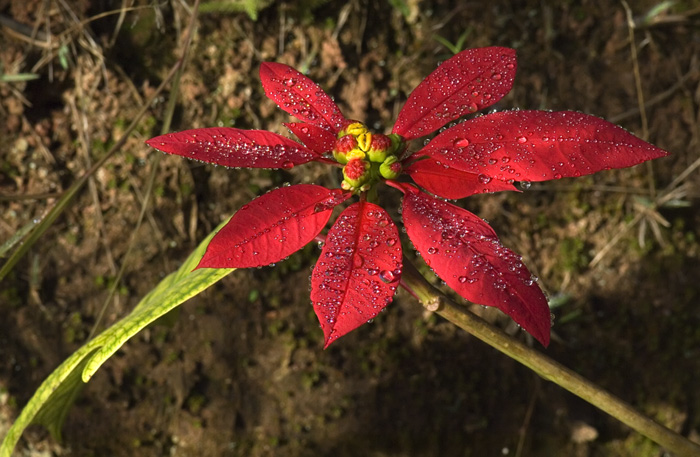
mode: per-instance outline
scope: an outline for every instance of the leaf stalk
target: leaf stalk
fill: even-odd
[[[436,313],[504,354],[529,368],[543,378],[556,384],[612,416],[636,431],[655,442],[678,457],[696,457],[700,455],[700,446],[677,433],[646,416],[627,403],[577,373],[515,339],[448,298],[430,284],[409,260],[404,257],[401,285],[420,301],[425,308]]]

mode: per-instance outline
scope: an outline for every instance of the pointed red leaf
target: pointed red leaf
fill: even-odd
[[[489,114],[461,123],[439,134],[420,152],[460,170],[481,174],[488,178],[506,181],[540,181],[585,175],[606,169],[630,167],[648,160],[665,156],[666,152],[634,136],[623,129],[600,118],[576,112],[516,111],[508,111]]]
[[[271,62],[262,62],[260,69],[260,76],[263,88],[267,96],[271,99],[283,110],[301,120],[318,126],[337,134],[345,120],[339,109],[330,96],[316,83],[293,68],[283,64]]]
[[[285,126],[307,146],[310,150],[314,151],[317,155],[322,156],[333,150],[337,139],[335,135],[329,131],[315,125],[306,123],[284,123]]]
[[[222,127],[223,128],[205,128],[188,130],[159,136],[146,141],[148,145],[166,153],[178,155],[197,160],[229,167],[266,168],[288,168],[314,160],[317,156],[310,150],[293,140],[271,132],[259,130],[246,130]]]
[[[408,140],[427,135],[460,116],[478,111],[495,103],[511,90],[516,70],[516,61],[515,50],[502,47],[486,47],[462,51],[443,63],[415,88],[402,109],[392,131]]]
[[[402,253],[398,230],[386,211],[374,204],[362,201],[350,206],[342,213],[329,232],[320,257],[312,273],[312,288],[311,297],[315,312],[323,328],[326,347],[338,338],[360,326],[377,315],[392,299],[400,278],[402,263]]]
[[[491,227],[472,213],[453,205],[427,195],[408,185],[401,185],[404,191],[403,218],[407,233],[414,245],[426,262],[450,287],[467,300],[475,303],[499,308],[545,346],[549,344],[550,312],[546,298],[523,263],[521,257],[502,245]]]
[[[416,183],[430,192],[441,197],[451,199],[459,199],[475,194],[510,190],[511,191],[518,191],[512,184],[472,172],[467,172],[451,168],[431,158],[426,158],[413,163],[404,170]]]
[[[330,190],[321,186],[305,184],[276,189],[255,199],[241,208],[223,228],[214,236],[197,268],[240,268],[264,266],[281,260],[298,250],[311,241],[323,228],[330,218],[333,208],[347,199],[352,194],[344,193],[338,189]]]

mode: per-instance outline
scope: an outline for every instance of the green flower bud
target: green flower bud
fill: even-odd
[[[401,174],[402,170],[402,166],[397,157],[393,155],[386,158],[379,168],[380,173],[383,178],[388,179],[396,179]]]
[[[403,138],[399,135],[393,133],[388,135],[392,143],[392,145],[388,153],[388,154],[392,154],[398,156],[403,152],[404,146]]]
[[[359,159],[353,159],[348,162],[343,169],[343,173],[344,179],[343,183],[347,185],[352,189],[356,189],[359,188],[369,180],[371,176],[369,162]]]
[[[332,152],[335,160],[342,164],[347,164],[351,157],[349,159],[348,155],[350,152],[357,148],[357,141],[354,136],[350,135],[345,135],[337,140]]]
[[[386,135],[380,134],[373,134],[371,140],[371,144],[367,153],[368,157],[371,162],[381,163],[385,160],[393,147],[393,143],[390,137]]]

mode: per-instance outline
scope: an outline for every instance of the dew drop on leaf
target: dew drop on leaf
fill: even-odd
[[[455,138],[454,145],[456,147],[465,147],[469,146],[470,142],[468,139],[462,138],[457,138],[456,140]]]
[[[353,260],[353,267],[356,268],[360,268],[364,264],[364,260],[362,256],[358,255],[356,255]]]
[[[389,283],[395,280],[395,276],[393,272],[389,270],[383,270],[379,275],[380,279],[385,283]]]
[[[479,182],[483,184],[487,184],[491,181],[491,177],[488,176],[483,174],[479,174],[478,177]]]

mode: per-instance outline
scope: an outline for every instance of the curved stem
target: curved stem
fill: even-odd
[[[479,339],[531,369],[543,378],[555,383],[617,419],[658,444],[678,457],[700,457],[700,446],[645,416],[628,404],[585,378],[539,352],[528,347],[452,301],[430,285],[409,260],[404,258],[401,285],[419,300],[425,308],[438,314]]]

